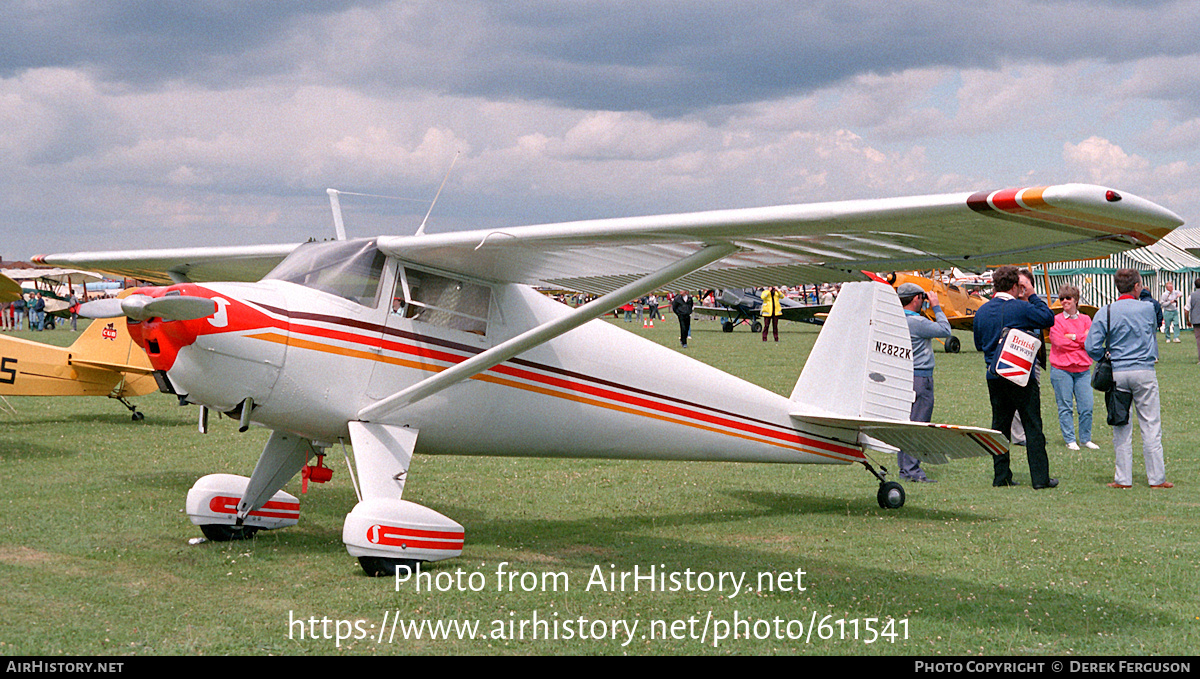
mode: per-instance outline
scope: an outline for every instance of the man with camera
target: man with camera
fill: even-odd
[[[935,360],[932,344],[933,338],[950,338],[952,328],[940,305],[936,292],[927,292],[915,283],[904,283],[897,288],[898,297],[904,309],[913,349],[913,380],[914,400],[910,413],[910,420],[917,422],[932,422],[934,398],[933,371]],[[899,450],[897,454],[900,478],[917,482],[933,482],[920,466],[919,460]],[[937,320],[930,320],[920,313],[927,301]]]

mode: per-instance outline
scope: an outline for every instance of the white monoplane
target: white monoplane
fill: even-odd
[[[926,461],[1003,453],[1008,442],[995,430],[911,422],[911,343],[893,288],[870,281],[845,284],[790,398],[762,389],[594,318],[652,290],[728,288],[864,280],[862,271],[1095,258],[1157,241],[1183,220],[1147,200],[1095,186],[1064,185],[1006,191],[675,214],[490,230],[283,245],[48,255],[37,260],[163,283],[122,300],[94,302],[84,311],[94,316],[127,316],[130,331],[149,356],[165,390],[201,407],[202,430],[210,408],[274,430],[251,476],[209,475],[188,493],[188,515],[211,537],[229,539],[298,522],[299,502],[281,489],[298,471],[316,482],[327,477],[329,468],[308,461],[340,441],[352,444],[358,502],[345,520],[342,541],[370,574],[389,572],[398,565],[460,555],[464,528],[445,516],[401,498],[414,454],[442,454],[839,464],[860,463],[880,480],[879,505],[899,508],[904,490],[869,463],[864,451],[904,449]],[[528,286],[536,284],[602,295],[575,310],[554,302]]]

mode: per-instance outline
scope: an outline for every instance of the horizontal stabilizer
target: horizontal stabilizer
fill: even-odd
[[[120,363],[116,363],[78,359],[73,357],[68,360],[70,365],[88,368],[145,375],[154,373],[154,369],[150,367],[139,366]]]
[[[999,432],[984,428],[906,421],[895,421],[861,418],[825,416],[792,413],[791,417],[797,421],[815,425],[859,430],[860,444],[873,447],[868,439],[877,439],[892,447],[902,450],[923,462],[942,464],[954,459],[1004,454],[1008,449],[1008,440]]]

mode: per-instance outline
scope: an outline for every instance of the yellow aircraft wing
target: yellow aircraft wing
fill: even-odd
[[[6,303],[15,301],[20,298],[22,294],[22,290],[19,283],[0,273],[0,303]]]

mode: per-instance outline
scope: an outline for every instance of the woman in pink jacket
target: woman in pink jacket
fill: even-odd
[[[1091,384],[1091,369],[1092,361],[1085,351],[1084,344],[1091,325],[1091,318],[1079,312],[1080,291],[1076,286],[1065,285],[1060,288],[1059,294],[1062,310],[1050,331],[1050,374],[1058,408],[1060,427],[1068,449],[1080,451],[1080,442],[1089,449],[1099,449],[1098,445],[1091,440],[1094,399]],[[1078,411],[1078,437],[1074,424],[1074,410]]]

